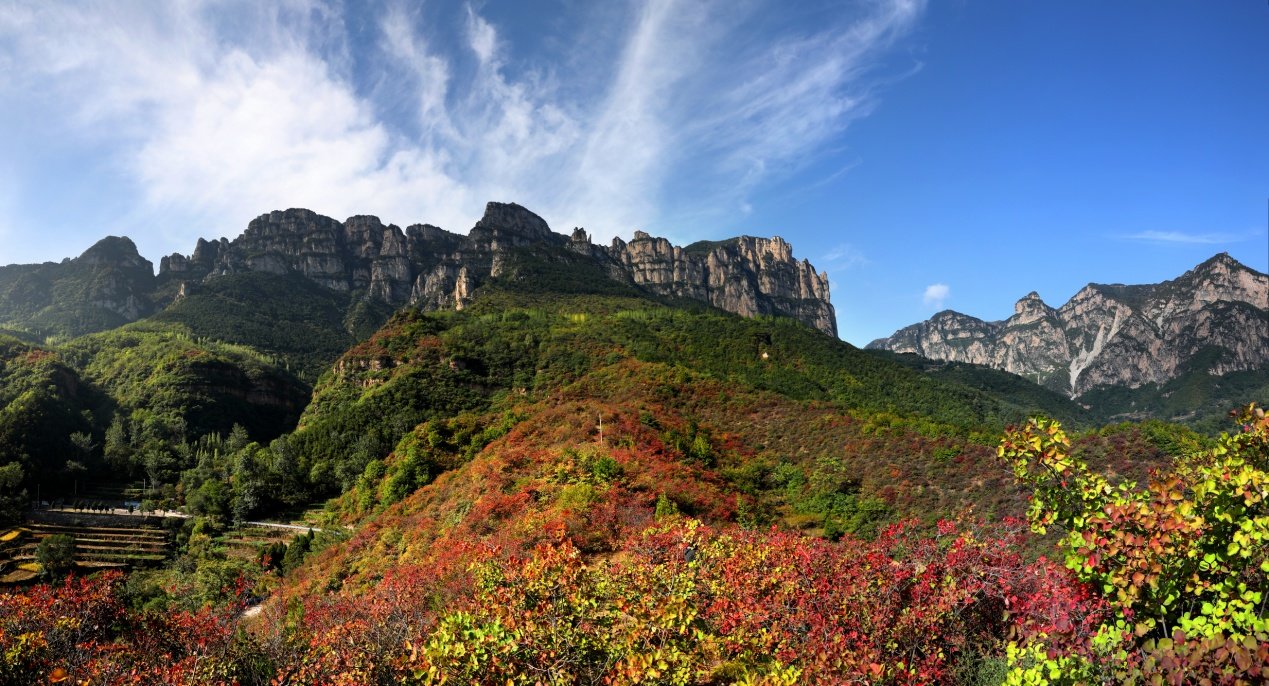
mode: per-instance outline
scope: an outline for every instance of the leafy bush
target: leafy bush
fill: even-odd
[[[74,568],[76,547],[75,538],[67,534],[56,534],[43,538],[36,548],[36,560],[41,566],[45,574],[52,576],[61,576]]]
[[[1047,683],[1050,674],[1061,674],[1064,681],[1113,683],[1157,674],[1174,684],[1195,677],[1222,683],[1262,683],[1269,678],[1269,619],[1264,616],[1269,583],[1269,418],[1254,405],[1234,414],[1240,424],[1238,433],[1222,435],[1214,447],[1182,457],[1171,469],[1158,471],[1143,489],[1130,481],[1114,486],[1069,452],[1070,441],[1057,422],[1040,418],[1006,434],[997,452],[1011,465],[1018,480],[1032,488],[1034,496],[1028,515],[1036,532],[1059,527],[1066,566],[1098,590],[1117,611],[1117,618],[1101,625],[1088,643],[1055,648],[1040,641],[1012,648],[1010,683]]]

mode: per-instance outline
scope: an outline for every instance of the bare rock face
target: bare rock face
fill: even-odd
[[[163,258],[160,272],[185,280],[210,279],[237,272],[299,273],[328,288],[397,306],[412,304],[427,309],[464,308],[480,284],[504,274],[516,250],[561,249],[594,260],[609,277],[656,294],[698,300],[744,316],[777,315],[791,316],[831,335],[836,335],[835,313],[829,299],[827,275],[817,274],[808,262],[794,260],[791,246],[780,238],[741,237],[716,243],[701,243],[685,248],[671,245],[668,240],[637,231],[630,244],[615,238],[611,247],[595,246],[582,228],[574,229],[570,237],[554,233],[542,218],[517,204],[490,202],[482,218],[465,237],[422,223],[403,230],[371,216],[353,216],[342,223],[301,208],[260,215],[235,241],[200,241],[191,256],[173,255]]]
[[[794,260],[791,246],[781,238],[759,238],[744,236],[715,243],[699,243],[685,248],[671,245],[668,240],[637,231],[630,243],[615,239],[608,254],[630,277],[635,284],[659,294],[701,300],[721,309],[746,316],[781,314],[794,317],[823,332],[836,336],[835,311],[830,303],[827,274],[815,272],[809,262]]]
[[[490,202],[486,207],[484,215],[470,231],[468,237],[474,244],[486,246],[492,250],[526,246],[538,243],[561,245],[567,240],[562,236],[555,234],[542,218],[518,205]]]
[[[1208,372],[1215,375],[1269,366],[1269,277],[1221,253],[1174,280],[1152,285],[1088,285],[1057,310],[1045,305],[1034,292],[1017,302],[1014,315],[1004,322],[987,322],[949,311],[870,343],[868,347],[914,353],[933,359],[978,363],[1019,374],[1076,397],[1096,387],[1115,386],[1137,387],[1147,383],[1163,383],[1179,375],[1201,356]]]

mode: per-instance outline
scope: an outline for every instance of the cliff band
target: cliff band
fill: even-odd
[[[270,212],[253,220],[239,239],[199,240],[191,256],[176,254],[161,259],[160,278],[195,283],[238,272],[297,273],[335,291],[358,292],[394,306],[412,304],[426,309],[463,308],[479,285],[502,274],[516,249],[556,248],[592,259],[611,278],[656,294],[697,300],[742,316],[786,315],[836,337],[835,313],[830,301],[827,274],[817,273],[808,261],[794,259],[791,246],[780,238],[742,237],[681,247],[637,230],[629,243],[616,237],[609,246],[593,245],[585,231],[576,228],[570,237],[553,232],[542,218],[519,205],[489,202],[482,218],[465,237],[424,223],[401,229],[371,216],[355,216],[341,222],[301,208]]]

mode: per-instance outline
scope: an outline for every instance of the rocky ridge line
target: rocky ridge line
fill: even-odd
[[[336,292],[359,292],[394,306],[410,304],[427,309],[464,308],[479,285],[504,273],[511,250],[534,246],[561,248],[593,259],[610,277],[660,295],[695,299],[743,316],[783,314],[836,337],[836,317],[830,301],[827,274],[817,273],[808,261],[794,259],[791,246],[781,238],[742,237],[681,247],[637,230],[629,243],[616,237],[610,246],[594,245],[584,230],[575,228],[570,237],[555,233],[539,216],[516,204],[489,202],[482,218],[465,237],[424,223],[401,229],[371,216],[354,216],[342,223],[306,209],[276,211],[257,217],[237,240],[199,241],[191,255],[173,254],[160,260],[160,277],[182,281],[182,287],[227,274],[249,271],[283,274],[297,272]]]
[[[1050,308],[1034,291],[1017,302],[1013,316],[1003,321],[989,322],[949,310],[870,343],[867,348],[913,353],[932,359],[979,364],[1016,373],[1075,397],[1101,386],[1138,387],[1147,383],[1163,383],[1185,372],[1194,360],[1202,359],[1208,373],[1217,375],[1269,366],[1269,276],[1247,267],[1223,252],[1173,280],[1151,285],[1089,284],[1058,309]]]

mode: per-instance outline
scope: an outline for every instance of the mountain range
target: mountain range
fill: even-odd
[[[629,243],[616,237],[609,246],[594,245],[582,228],[567,237],[551,231],[543,219],[516,204],[492,203],[466,236],[420,223],[403,229],[372,216],[354,216],[342,222],[302,209],[270,212],[254,219],[237,239],[199,240],[191,255],[175,254],[162,258],[158,274],[127,237],[106,237],[79,257],[56,263],[0,267],[0,326],[40,335],[78,335],[106,329],[148,316],[216,284],[223,277],[246,274],[302,276],[332,294],[344,296],[348,331],[357,332],[355,312],[369,310],[375,327],[385,321],[387,312],[409,304],[423,309],[464,308],[481,285],[495,279],[544,277],[545,265],[526,275],[526,260],[562,265],[581,261],[594,277],[612,281],[610,288],[699,301],[745,316],[788,315],[833,336],[836,332],[835,314],[829,300],[828,276],[793,258],[791,245],[779,238],[741,237],[680,247],[637,230]],[[565,287],[569,284],[548,284],[539,278],[532,287]]]
[[[1016,303],[1013,316],[1001,321],[986,321],[948,309],[926,321],[903,328],[891,336],[871,342],[867,348],[915,354],[927,359],[977,364],[1014,373],[1089,404],[1105,405],[1115,395],[1126,397],[1136,389],[1167,394],[1165,386],[1194,385],[1234,375],[1262,372],[1269,366],[1269,277],[1220,253],[1177,278],[1153,285],[1089,284],[1056,310],[1032,291]]]
[[[744,316],[788,316],[832,337],[837,333],[827,278],[781,239],[744,236],[679,246],[637,230],[629,242],[615,237],[609,246],[595,245],[583,229],[557,234],[539,216],[514,203],[489,202],[483,217],[463,236],[424,223],[401,228],[362,214],[341,222],[301,208],[260,214],[237,239],[199,240],[191,253],[163,256],[157,273],[127,237],[106,237],[77,257],[58,263],[0,266],[0,329],[32,343],[61,341],[143,320],[179,327],[189,335],[252,347],[311,385],[341,353],[379,329],[397,309],[460,310],[471,305],[482,286],[545,293],[602,293],[653,298],[664,303],[697,303]],[[995,368],[1078,400],[1092,417],[1205,419],[1198,407],[1217,405],[1269,384],[1269,278],[1221,253],[1174,280],[1152,285],[1089,284],[1058,309],[1048,306],[1034,291],[1018,301],[1010,318],[991,322],[949,310],[868,344],[868,350],[898,352],[898,363],[988,390],[1022,383],[988,373]]]

